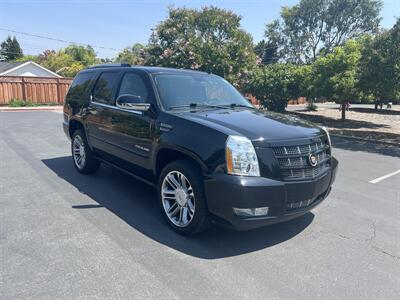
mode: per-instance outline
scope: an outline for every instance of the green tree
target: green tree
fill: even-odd
[[[393,100],[400,96],[400,20],[399,18],[391,30],[382,32],[374,37],[366,37],[361,53],[360,66],[360,89],[366,94],[372,94],[376,101],[381,103],[386,100]]]
[[[308,92],[307,89],[307,85],[311,71],[311,67],[306,65],[301,66],[292,64],[283,64],[277,63],[263,66],[252,71],[246,76],[245,87],[245,91],[253,95],[269,110],[274,111],[283,112],[287,105],[289,99],[296,99],[301,96],[305,96]]]
[[[68,77],[69,77],[76,74],[71,74],[70,70],[69,69],[75,61],[74,60],[72,56],[68,54],[61,50],[59,52],[53,53],[48,56],[47,60],[43,62],[43,66],[63,76]],[[84,67],[82,64],[82,68]]]
[[[262,40],[254,46],[254,51],[258,57],[259,58],[259,62],[264,65],[267,64],[276,63],[278,60],[278,47],[277,45],[272,43],[271,41],[267,43],[265,40]]]
[[[55,55],[57,51],[48,49],[42,52],[42,53],[38,55],[38,62],[39,64],[43,64],[48,60],[51,55]]]
[[[307,63],[315,60],[320,53],[329,53],[337,46],[342,45],[346,40],[355,38],[365,33],[376,32],[379,26],[380,19],[379,14],[382,7],[382,0],[301,0],[298,4],[291,7],[283,7],[281,13],[281,19],[273,22],[267,25],[265,35],[268,41],[278,43],[280,50],[279,55],[287,61],[295,63]]]
[[[137,43],[133,45],[133,46],[125,48],[122,52],[118,53],[118,54],[115,60],[117,62],[124,63],[128,63],[132,65],[144,65],[146,61],[147,57],[147,51],[145,46],[141,44]]]
[[[84,47],[84,46],[71,45],[56,52],[52,50],[47,50],[39,56],[39,60],[42,65],[51,70],[63,76],[68,77],[74,77],[78,72],[86,67],[90,66],[99,62],[99,60],[96,55],[92,47],[88,46]]]
[[[361,54],[361,45],[360,41],[350,40],[343,46],[335,48],[332,53],[319,57],[312,66],[312,73],[311,77],[313,82],[312,86],[313,90],[311,93],[316,97],[325,97],[333,100],[341,104],[342,110],[342,120],[345,120],[346,104],[359,96],[358,83],[358,71]]]
[[[0,48],[0,54],[4,57],[6,61],[10,61],[18,59],[22,57],[23,57],[23,52],[15,36],[13,37],[9,36],[1,43]]]
[[[93,48],[89,45],[85,47],[80,45],[71,45],[69,46],[63,50],[64,52],[72,57],[74,61],[79,62],[85,66],[89,66],[98,63],[98,59],[96,58],[96,54]]]
[[[185,8],[170,8],[168,18],[157,26],[153,31],[149,44],[149,55],[148,64],[168,67],[194,69],[212,73],[222,76],[234,83],[238,82],[240,77],[254,67],[256,63],[256,56],[253,49],[252,36],[240,28],[241,17],[228,10],[221,9],[211,6],[197,10]]]
[[[34,55],[25,55],[19,58],[14,60],[16,62],[21,62],[32,61],[38,63],[38,56]]]

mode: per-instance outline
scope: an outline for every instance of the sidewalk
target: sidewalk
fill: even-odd
[[[2,107],[0,105],[0,112],[14,112],[33,111],[57,111],[59,112],[63,110],[63,106],[42,106],[22,107],[10,107],[6,106]]]

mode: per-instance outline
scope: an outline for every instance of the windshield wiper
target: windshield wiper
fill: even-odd
[[[215,105],[199,103],[189,103],[191,104],[187,104],[172,106],[170,106],[169,109],[182,108],[187,108],[185,107],[194,108],[192,109],[199,107],[218,108],[225,109],[228,107],[221,105]]]
[[[239,107],[243,107],[248,108],[255,109],[255,107],[242,104],[234,103],[232,103],[224,106],[232,108]]]

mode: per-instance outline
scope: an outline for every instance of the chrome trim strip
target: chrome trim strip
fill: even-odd
[[[161,121],[160,126],[160,127],[164,127],[170,129],[172,129],[172,126],[166,123],[162,123]]]
[[[139,115],[142,115],[142,113],[141,111],[129,110],[119,108],[115,106],[105,104],[94,101],[91,101],[91,104],[93,104],[107,108],[108,108],[120,111],[132,113]]]

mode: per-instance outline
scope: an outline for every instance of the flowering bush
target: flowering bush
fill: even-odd
[[[169,17],[158,25],[153,31],[148,48],[149,54],[149,58],[146,64],[168,67],[192,69],[213,73],[221,76],[234,83],[238,83],[241,75],[247,72],[256,66],[256,56],[253,50],[252,37],[240,28],[240,17],[232,12],[227,10],[217,8],[212,6],[197,10],[185,8],[169,8]]]

